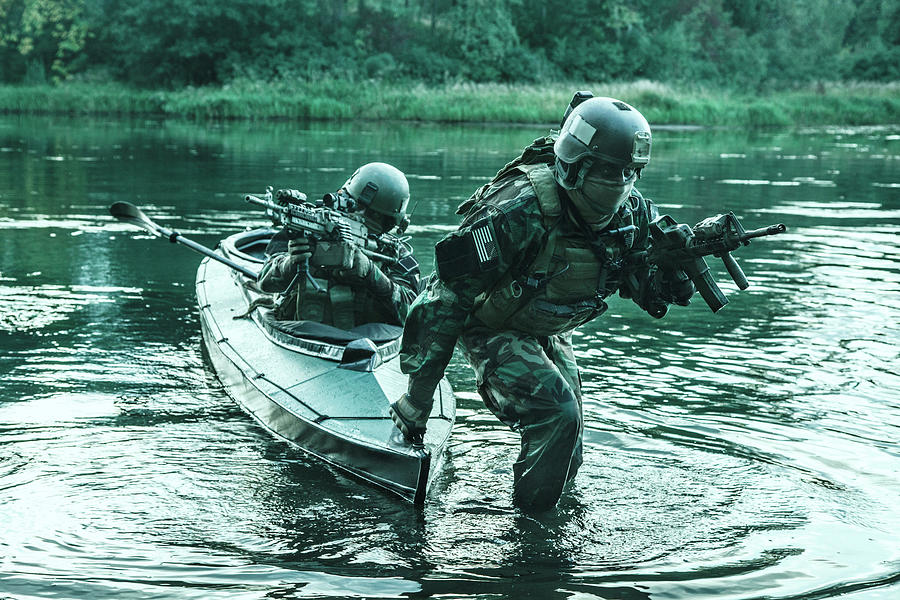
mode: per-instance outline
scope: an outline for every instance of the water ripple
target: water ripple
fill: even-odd
[[[410,233],[427,273],[437,239],[456,225],[455,205],[502,166],[506,155],[535,137],[528,130],[428,128],[369,124],[221,124],[209,126],[151,121],[78,123],[60,120],[7,122],[0,131],[0,178],[11,184],[2,198],[0,296],[0,596],[19,598],[303,598],[495,597],[737,600],[893,597],[900,584],[900,551],[896,545],[900,416],[900,317],[900,208],[894,195],[896,127],[758,133],[751,139],[728,132],[661,132],[662,151],[641,185],[690,223],[712,213],[735,209],[748,222],[786,222],[789,231],[735,253],[753,285],[739,293],[717,260],[709,261],[731,303],[715,315],[699,299],[654,321],[628,301],[613,299],[608,313],[572,338],[584,379],[585,462],[555,511],[538,517],[521,513],[511,503],[512,469],[520,438],[496,420],[476,395],[472,372],[457,355],[447,373],[460,395],[457,426],[428,502],[421,511],[335,471],[267,433],[233,404],[203,359],[192,281],[199,258],[111,219],[106,207],[126,191],[155,220],[213,246],[226,233],[266,219],[241,201],[242,194],[288,178],[306,190],[332,190],[364,160],[390,160],[406,166],[418,205]],[[311,151],[284,154],[286,139]]]

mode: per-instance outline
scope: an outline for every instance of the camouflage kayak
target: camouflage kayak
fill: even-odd
[[[405,442],[388,415],[389,402],[404,393],[408,379],[400,372],[398,356],[401,328],[385,324],[368,324],[349,331],[307,321],[275,321],[264,307],[253,301],[263,296],[248,278],[224,264],[205,258],[198,269],[196,287],[203,337],[214,370],[232,399],[268,430],[321,460],[418,504],[423,503],[430,484],[441,465],[441,460],[455,417],[455,398],[448,382],[444,379],[435,394],[434,409],[429,420],[423,448],[415,448]],[[229,236],[216,250],[226,258],[255,272],[261,268],[267,244],[274,230],[260,229]]]

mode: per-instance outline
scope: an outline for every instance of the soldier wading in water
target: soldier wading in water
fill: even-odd
[[[641,268],[628,267],[629,255],[648,249],[648,225],[657,215],[657,209],[632,186],[650,160],[651,134],[647,121],[636,109],[621,101],[576,93],[558,135],[538,139],[456,210],[464,218],[458,229],[435,245],[436,271],[411,307],[405,326],[401,354],[402,370],[409,375],[408,392],[391,405],[391,416],[408,441],[421,442],[436,388],[458,342],[476,376],[480,396],[496,417],[521,435],[521,451],[514,465],[514,504],[528,511],[553,508],[582,462],[582,405],[580,377],[572,348],[571,331],[607,311],[604,299],[617,291],[654,316],[662,317],[669,303],[687,305],[695,290],[693,283],[678,271],[666,272],[651,265]]]

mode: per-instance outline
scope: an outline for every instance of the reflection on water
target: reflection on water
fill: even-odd
[[[461,405],[445,468],[422,512],[333,471],[265,434],[224,395],[201,351],[192,284],[199,257],[111,221],[105,207],[117,200],[132,200],[158,221],[206,244],[264,219],[240,199],[269,185],[301,188],[313,196],[336,189],[358,165],[375,160],[389,161],[408,173],[415,211],[410,232],[425,270],[431,270],[433,244],[455,225],[454,207],[542,131],[530,128],[444,127],[425,125],[242,124],[207,126],[176,123],[0,119],[0,563],[0,598],[59,596],[77,598],[449,597],[620,598],[890,598],[900,591],[900,551],[896,545],[900,422],[900,265],[897,127],[757,133],[661,130],[640,188],[665,211],[690,224],[718,211],[733,210],[751,227],[785,221],[789,233],[755,242],[736,253],[752,284],[739,293],[716,260],[710,262],[732,303],[714,316],[699,299],[657,322],[623,300],[574,336],[586,395],[586,463],[555,513],[540,519],[523,516],[510,505],[511,465],[519,441],[480,405],[468,367],[457,358],[448,371]]]

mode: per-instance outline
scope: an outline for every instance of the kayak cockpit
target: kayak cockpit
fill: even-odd
[[[252,312],[252,317],[266,336],[281,347],[304,354],[340,363],[338,367],[358,371],[371,371],[398,354],[403,327],[384,323],[369,323],[346,330],[313,321],[300,320],[296,321],[278,320],[259,298],[266,296],[253,283],[242,285],[249,306],[258,305]],[[260,264],[264,263],[268,256],[281,248],[273,248],[272,239],[278,230],[269,228],[261,228],[240,233],[222,240],[220,247],[225,256],[233,260],[239,260]]]
[[[267,249],[273,236],[277,233],[277,229],[265,228],[246,231],[232,236],[221,241],[220,246],[226,257],[236,258],[255,263],[264,263],[267,257]]]
[[[269,309],[258,309],[254,317],[268,337],[283,347],[305,354],[340,362],[340,367],[352,370],[371,371],[398,353],[402,328],[398,326],[382,323],[370,323],[358,326],[350,330],[346,330],[312,321],[288,321],[275,319]]]

